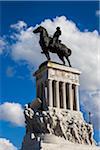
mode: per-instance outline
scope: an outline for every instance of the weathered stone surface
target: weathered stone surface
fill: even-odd
[[[41,98],[37,98],[31,102],[30,107],[30,108],[34,109],[38,109],[40,106],[42,102],[40,99]]]
[[[41,99],[42,103],[42,110],[45,110],[45,104],[49,106],[50,107],[54,107],[68,109],[70,108],[70,110],[75,110],[79,111],[79,77],[81,72],[75,68],[71,68],[54,62],[48,61],[47,61],[42,64],[41,64],[39,68],[35,73],[34,75],[36,76],[36,97],[38,97]]]
[[[43,136],[42,134],[41,139],[43,139],[41,142],[41,144],[42,150],[100,150],[100,148],[94,145],[89,145],[83,144],[73,143],[61,138],[62,137],[53,136],[55,135],[46,134],[43,138]]]
[[[78,144],[66,142],[67,143],[63,142],[65,143],[61,143],[60,139],[59,141],[58,139],[59,143],[59,144],[46,143],[42,143],[41,145],[42,149],[40,150],[100,150],[100,148],[96,146],[91,146],[82,144]]]
[[[47,62],[42,63],[39,68],[34,74],[34,77],[35,75],[37,79],[37,83],[39,80],[39,83],[42,79],[42,81],[48,78],[48,79],[55,80],[59,81],[66,82],[67,79],[67,82],[72,83],[78,85],[79,85],[79,76],[81,73],[80,71],[75,68],[69,67],[59,64],[55,62],[49,61],[45,61]]]
[[[45,141],[46,143],[45,138],[47,141],[47,143],[52,143],[53,145],[53,141],[57,139],[58,137],[61,138],[61,141],[68,142],[68,141],[72,143],[77,143],[85,145],[95,145],[95,142],[93,138],[93,130],[92,125],[89,124],[85,122],[81,113],[81,112],[54,108],[49,108],[49,110],[47,111],[39,111],[35,112],[30,108],[27,108],[29,112],[30,115],[26,115],[28,114],[25,112],[26,124],[26,134],[23,141],[23,146],[21,147],[25,147],[25,145],[32,145],[32,143],[34,148],[34,141],[36,142],[35,146],[37,143],[37,139],[40,137],[42,141]],[[22,150],[28,150],[24,148],[23,148]],[[54,135],[54,140],[51,141],[53,138]],[[33,111],[33,115],[32,116],[32,111]],[[52,138],[48,138],[51,136]],[[29,111],[31,110],[31,112]]]

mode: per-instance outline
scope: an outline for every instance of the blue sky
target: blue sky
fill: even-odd
[[[0,2],[1,12],[0,21],[1,19],[1,26],[0,33],[3,38],[11,44],[15,42],[8,37],[11,36],[13,31],[10,27],[10,25],[15,24],[20,20],[25,22],[28,26],[28,27],[33,26],[37,24],[39,24],[46,19],[51,19],[51,20],[57,16],[64,16],[68,18],[68,20],[72,20],[80,30],[82,33],[86,28],[90,32],[94,32],[92,31],[97,30],[99,33],[99,16],[96,15],[96,12],[99,8],[99,2],[97,1],[78,1],[72,2],[74,1],[54,2],[33,2],[35,1],[30,2],[24,1],[26,2],[16,2],[11,2],[7,1],[9,2]],[[1,56],[0,54],[0,74],[1,78],[0,82],[1,86],[0,87],[0,99],[1,103],[8,102],[12,102],[19,103],[23,105],[34,99],[36,97],[35,92],[35,80],[32,76],[32,74],[35,70],[34,69],[34,64],[32,67],[30,72],[29,65],[23,62],[24,61],[18,62],[13,60],[10,54],[10,50],[9,47],[6,53],[6,49]],[[0,133],[0,137],[3,137],[9,139],[12,143],[18,147],[20,147],[25,130],[23,127],[17,127],[8,122],[2,120],[0,124],[1,128]],[[95,139],[100,142],[98,130],[95,130]],[[88,115],[84,113],[85,117]],[[82,107],[81,105],[82,110],[84,110]]]

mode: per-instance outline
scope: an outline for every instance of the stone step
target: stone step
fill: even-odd
[[[100,147],[98,147],[94,145],[90,146],[92,145],[78,144],[67,141],[64,139],[63,138],[52,135],[50,135],[46,134],[44,137],[42,134],[41,138],[42,142],[41,140],[41,146],[42,150],[100,150]]]
[[[95,146],[91,146],[80,144],[67,143],[65,144],[66,143],[57,144],[45,143],[41,143],[41,145],[42,149],[40,150],[100,150],[100,147]]]

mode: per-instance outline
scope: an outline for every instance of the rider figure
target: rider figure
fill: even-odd
[[[59,39],[60,34],[61,36],[61,31],[59,26],[58,28],[57,26],[56,31],[53,36],[52,46],[54,46],[56,43],[58,46],[59,42],[61,42]]]
[[[57,26],[56,31],[54,34],[50,44],[51,47],[57,47],[55,48],[59,47],[59,42],[60,44],[61,40],[59,40],[59,36],[61,35],[61,31],[59,26],[58,28]],[[41,52],[41,53],[45,53],[43,52],[45,51]]]

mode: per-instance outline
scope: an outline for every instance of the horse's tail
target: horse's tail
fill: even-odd
[[[67,48],[68,50],[68,55],[69,57],[72,53],[71,49]]]

